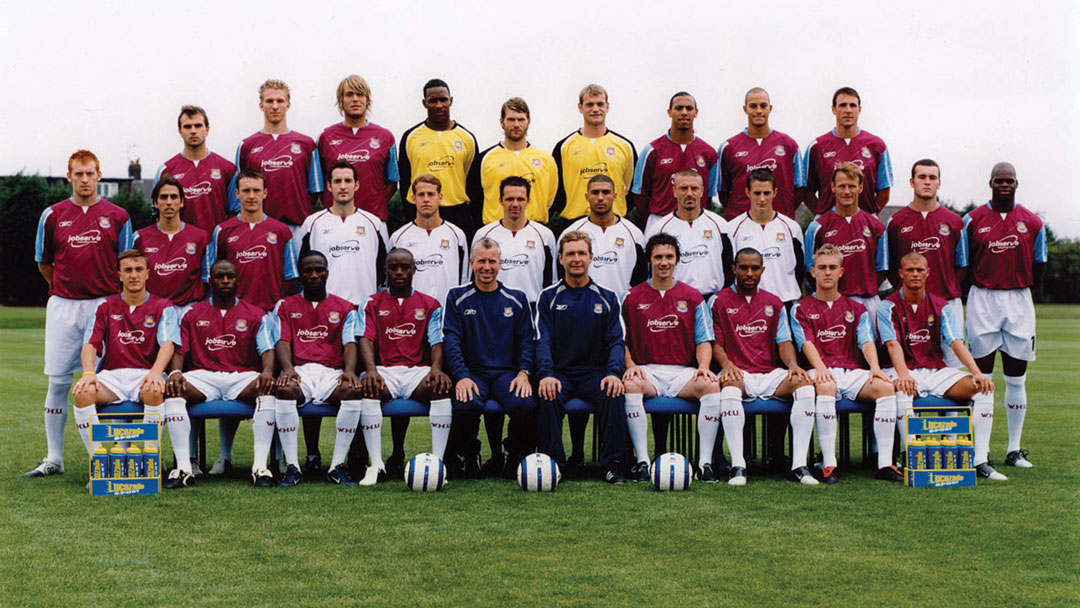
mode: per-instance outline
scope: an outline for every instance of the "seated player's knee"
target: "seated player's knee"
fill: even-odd
[[[647,392],[647,382],[640,378],[634,378],[624,382],[625,392],[629,394],[643,394]]]
[[[831,381],[829,382],[824,382],[815,384],[815,391],[817,395],[826,396],[832,396],[836,395],[836,383]]]
[[[302,402],[305,401],[303,397],[302,391],[295,387],[278,387],[274,393],[276,398],[280,400],[294,400],[298,402]]]
[[[866,388],[870,397],[875,399],[894,395],[895,391],[894,386],[890,383],[873,377],[870,382],[867,383]]]
[[[452,399],[452,410],[454,416],[479,416],[483,411],[483,405],[480,400],[475,398],[463,402],[456,399]]]
[[[153,406],[159,405],[163,402],[164,398],[163,392],[155,389],[147,389],[140,391],[139,396],[140,400],[144,405]]]

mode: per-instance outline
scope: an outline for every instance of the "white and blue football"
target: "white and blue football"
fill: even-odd
[[[411,491],[430,492],[441,490],[446,482],[446,470],[442,460],[429,453],[420,453],[410,459],[405,468],[404,480]]]
[[[561,479],[561,473],[555,461],[545,454],[535,453],[524,458],[519,465],[517,472],[518,481],[523,490],[533,492],[547,492],[554,491]]]
[[[679,491],[689,489],[693,476],[693,469],[687,458],[678,453],[671,452],[660,455],[653,463],[651,469],[652,482],[655,489],[661,491]]]

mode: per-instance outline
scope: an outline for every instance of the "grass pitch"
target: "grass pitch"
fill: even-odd
[[[1077,360],[1080,356],[1080,306],[1039,306],[1038,358],[1028,371],[1029,412],[1024,437],[1036,469],[1020,470],[1003,467],[1006,430],[1000,370],[991,458],[1011,480],[964,489],[912,489],[873,480],[869,469],[849,468],[836,487],[802,487],[775,477],[752,476],[746,488],[694,484],[689,492],[662,495],[635,483],[613,488],[596,480],[565,480],[553,495],[526,494],[504,480],[455,481],[439,494],[412,494],[397,480],[371,488],[339,488],[311,479],[295,489],[254,490],[239,477],[148,497],[91,498],[84,488],[88,476],[84,450],[69,416],[65,475],[33,481],[19,477],[46,453],[41,408],[47,382],[41,372],[44,311],[0,308],[0,606],[234,605],[238,606],[649,605],[802,605],[823,606],[942,605],[1058,606],[1080,604],[1080,462]],[[250,424],[242,424],[234,452],[238,470],[247,470],[251,459]],[[427,450],[428,426],[416,420],[409,436],[409,454]],[[322,450],[329,454],[331,424],[325,424]],[[213,423],[208,424],[212,444],[217,442]]]

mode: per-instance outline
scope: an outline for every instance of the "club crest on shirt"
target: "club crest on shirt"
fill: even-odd
[[[700,167],[705,167],[706,163],[705,159],[703,156],[699,155],[696,158],[696,164]]]
[[[364,226],[357,226],[356,229],[356,233],[361,236],[365,235],[366,231]]]
[[[534,167],[538,169],[542,167],[542,163],[540,158],[531,158],[531,163]]]
[[[371,138],[369,143],[369,147],[373,149],[378,149],[381,147],[381,143],[378,139],[373,137],[374,138]]]
[[[676,304],[676,308],[678,312],[683,313],[687,312],[688,308],[688,303],[684,300],[678,300]]]
[[[464,144],[465,143],[460,140],[455,140],[453,143],[453,147],[459,152],[464,150]]]
[[[872,155],[868,147],[864,146],[861,151],[861,154],[863,157],[868,159],[872,157]]]
[[[935,322],[935,317],[932,313],[928,315],[927,320],[927,321],[929,325],[933,325]]]
[[[290,147],[290,152],[293,154],[300,154],[302,150],[300,144],[298,143],[292,143]]]
[[[247,319],[239,319],[236,321],[235,328],[236,330],[242,332],[247,331],[248,327]]]
[[[222,176],[220,169],[215,168],[210,170],[210,176],[211,178],[216,180],[220,180]]]
[[[535,242],[531,240],[527,240],[526,243],[526,249],[533,250],[535,249]]]
[[[1029,230],[1028,229],[1025,222],[1019,221],[1021,222],[1017,222],[1016,227],[1017,231],[1021,233],[1025,233]],[[102,227],[108,227],[106,226],[102,225],[104,226]]]
[[[328,316],[328,321],[331,323],[336,324],[340,322],[341,318],[339,311],[331,311]]]
[[[948,225],[944,224],[943,224],[939,226],[939,233],[944,236],[946,236],[950,234],[950,229]]]
[[[425,309],[421,308],[414,309],[414,318],[417,320],[424,320],[426,313]]]
[[[785,235],[782,233],[778,232],[777,234],[776,232],[776,241],[781,242],[785,241]]]
[[[104,216],[99,218],[98,222],[100,227],[108,230],[111,226],[111,220],[107,217]],[[1026,227],[1025,230],[1026,232]]]
[[[277,242],[277,234],[271,232],[266,235],[266,239],[268,243],[272,244],[276,244]]]
[[[189,242],[185,244],[185,249],[186,253],[190,255],[194,255],[197,250],[197,245],[193,242]]]
[[[703,233],[703,239],[706,240],[712,240],[713,236],[712,231],[710,230],[704,230]]]
[[[615,240],[614,245],[615,247],[622,248],[625,246],[625,242],[623,238],[618,236]]]
[[[616,150],[614,146],[608,146],[606,149],[606,155],[609,157],[615,157],[616,153]]]
[[[775,147],[774,152],[777,156],[784,156],[786,155],[786,151],[784,147],[779,145]]]
[[[851,311],[846,311],[844,316],[845,320],[845,321],[849,323],[854,322],[855,317],[853,312]]]
[[[594,313],[596,314],[600,314],[603,312],[603,308],[602,304],[598,303],[597,303],[595,304],[594,305]]]
[[[512,317],[513,315],[513,311],[512,307],[504,307],[504,309],[503,313],[504,317]]]
[[[868,226],[864,226],[862,230],[863,235],[867,237],[868,237],[872,236],[872,232],[870,227]]]
[[[145,327],[152,327],[156,325],[156,320],[154,316],[149,314],[144,316],[144,320],[143,323]]]
[[[123,319],[122,315],[118,314],[111,314],[110,317],[112,320],[119,321]]]
[[[769,317],[770,317],[774,316],[775,312],[774,307],[771,305],[766,305],[763,310],[764,310],[764,314]]]
[[[445,249],[449,249],[450,245],[450,241],[446,239],[442,239],[440,242],[440,248]]]

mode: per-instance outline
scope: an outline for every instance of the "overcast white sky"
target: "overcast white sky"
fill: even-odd
[[[334,106],[335,85],[350,72],[364,75],[373,86],[373,120],[398,135],[422,119],[421,84],[433,76],[449,81],[455,100],[452,116],[475,133],[482,149],[499,140],[498,107],[508,96],[524,96],[533,112],[529,141],[546,150],[582,122],[576,110],[576,92],[589,81],[606,85],[612,97],[608,126],[630,138],[639,149],[667,129],[666,101],[679,88],[694,93],[699,102],[698,135],[715,146],[745,126],[741,96],[752,85],[769,89],[773,103],[772,126],[793,136],[802,146],[834,125],[829,106],[831,93],[841,85],[855,86],[863,97],[862,127],[886,139],[898,184],[892,190],[893,203],[911,200],[907,179],[912,161],[929,155],[943,165],[942,197],[959,203],[987,200],[989,169],[999,159],[1017,165],[1020,202],[1041,213],[1059,235],[1080,237],[1080,205],[1072,171],[1080,166],[1080,3],[1063,1],[852,3],[771,1],[761,2],[554,1],[541,3],[463,1],[243,2],[199,3],[82,1],[4,2],[0,14],[0,73],[6,94],[0,97],[0,173],[62,174],[71,151],[86,146],[100,155],[106,176],[125,176],[129,158],[139,156],[147,176],[182,146],[174,124],[179,105],[195,102],[210,112],[210,147],[231,159],[239,140],[262,126],[256,88],[268,76],[286,80],[293,90],[289,126],[313,137],[339,117]]]

